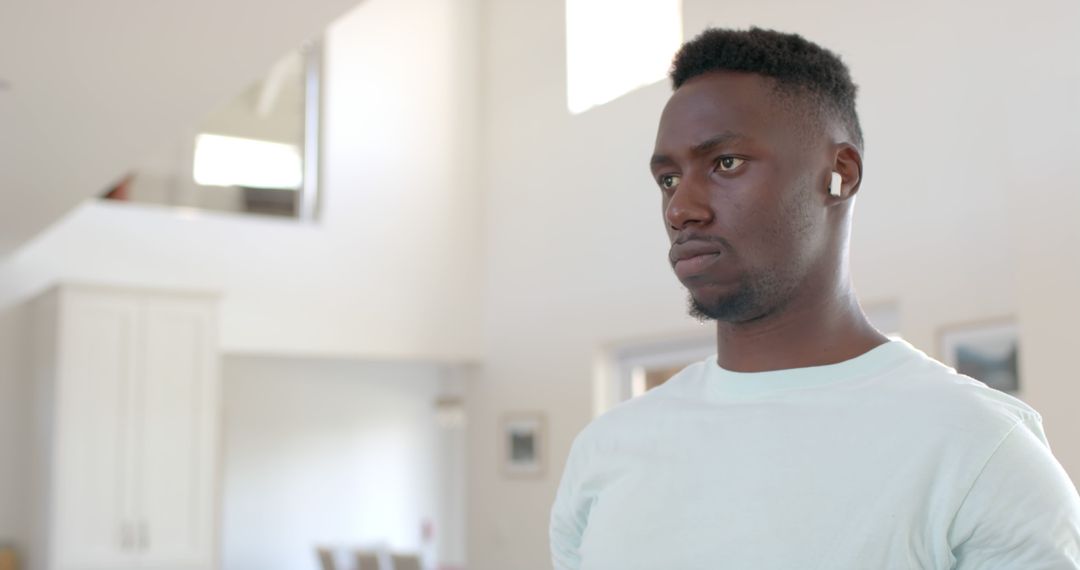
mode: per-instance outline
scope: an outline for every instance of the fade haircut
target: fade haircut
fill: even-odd
[[[720,71],[750,72],[774,79],[777,92],[803,98],[816,107],[821,116],[835,118],[845,126],[854,144],[861,150],[864,144],[856,107],[857,86],[852,81],[848,68],[836,54],[796,34],[785,33],[753,27],[748,30],[709,28],[682,46],[674,58],[670,72],[673,89],[677,89],[689,80],[706,73]]]

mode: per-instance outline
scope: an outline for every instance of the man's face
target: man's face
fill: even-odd
[[[755,74],[718,72],[701,75],[683,84],[672,96],[661,115],[651,170],[661,190],[664,219],[672,245],[670,259],[677,276],[690,292],[692,313],[700,317],[735,322],[754,320],[783,308],[807,281],[807,275],[830,260],[825,229],[826,187],[831,169],[823,137],[814,132],[815,121],[799,113],[804,107],[791,97],[775,94],[771,80]]]

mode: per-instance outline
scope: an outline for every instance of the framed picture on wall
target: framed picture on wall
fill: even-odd
[[[503,459],[503,470],[506,475],[512,477],[537,477],[542,475],[545,469],[546,431],[546,420],[541,412],[518,412],[505,415],[501,423],[500,435],[502,439]]]
[[[950,326],[942,330],[939,336],[941,356],[944,363],[954,368],[960,373],[981,381],[993,388],[1012,394],[1018,393],[1020,388],[1019,369],[1019,332],[1015,320],[1009,319]]]

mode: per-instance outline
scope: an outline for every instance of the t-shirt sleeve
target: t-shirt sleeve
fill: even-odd
[[[579,435],[571,448],[553,506],[551,511],[549,533],[552,563],[555,570],[578,570],[582,564],[579,550],[586,525],[591,502],[584,500],[579,484],[583,460]]]
[[[1051,452],[1039,418],[1034,416],[1018,422],[1001,442],[987,462],[962,503],[949,531],[949,543],[956,561],[955,570],[1023,569],[1028,570],[1080,570],[1080,500],[1075,487]]]

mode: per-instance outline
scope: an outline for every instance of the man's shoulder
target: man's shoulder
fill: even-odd
[[[918,359],[914,359],[875,386],[881,399],[899,406],[907,405],[920,417],[931,423],[938,423],[948,427],[965,425],[981,429],[986,428],[991,431],[1008,430],[1021,421],[1041,422],[1041,417],[1035,409],[1015,396],[990,387],[978,380],[962,374],[932,358],[923,355]]]

